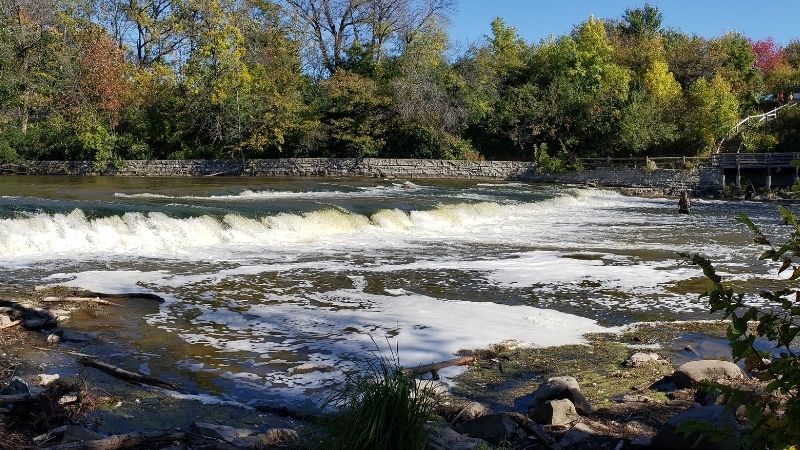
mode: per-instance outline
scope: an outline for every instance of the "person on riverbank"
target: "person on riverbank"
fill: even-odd
[[[691,204],[687,191],[683,191],[680,198],[678,203],[679,209],[679,213],[684,214],[689,214],[690,210]]]

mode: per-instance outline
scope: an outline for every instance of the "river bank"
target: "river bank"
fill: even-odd
[[[92,161],[28,161],[15,164],[0,165],[0,173],[34,175],[85,176],[184,177],[239,176],[290,178],[314,177],[319,178],[371,178],[429,180],[481,180],[518,181],[611,187],[648,188],[667,190],[679,190],[712,191],[720,189],[721,174],[707,166],[682,165],[671,162],[668,167],[649,169],[645,158],[622,165],[600,165],[577,171],[550,173],[541,170],[535,162],[515,161],[491,161],[353,158],[288,158],[263,160],[180,160],[120,161],[114,164],[102,164]]]
[[[178,445],[182,448],[315,448],[315,442],[324,442],[316,417],[321,411],[298,411],[258,402],[246,404],[171,383],[172,374],[151,370],[140,363],[142,349],[118,340],[120,335],[110,328],[101,334],[86,332],[86,316],[108,316],[133,307],[127,304],[157,301],[134,294],[111,296],[65,288],[53,287],[34,291],[4,290],[3,314],[19,324],[0,330],[0,414],[1,448],[17,449],[37,447],[70,448],[70,442],[105,441],[139,438],[139,447]],[[648,448],[647,442],[662,439],[667,420],[700,404],[714,404],[691,386],[676,385],[672,373],[686,362],[730,357],[724,338],[724,322],[703,321],[629,325],[609,333],[587,335],[582,345],[535,347],[509,342],[482,349],[461,351],[475,360],[448,385],[430,381],[440,397],[431,449],[501,448],[506,449],[557,448]],[[536,406],[552,377],[569,377],[579,384],[579,399],[567,395],[579,410],[545,418]],[[103,362],[144,378],[141,382],[86,364],[86,359]],[[3,397],[25,394],[32,400],[2,405]],[[164,381],[170,386],[153,386],[152,380]],[[110,448],[134,448],[123,443]],[[339,377],[335,374],[322,372],[320,376]]]

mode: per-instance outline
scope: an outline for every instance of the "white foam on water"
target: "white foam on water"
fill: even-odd
[[[176,333],[188,343],[208,346],[221,353],[248,352],[268,362],[274,355],[295,354],[297,363],[340,365],[352,354],[363,354],[376,350],[376,343],[383,345],[388,335],[392,344],[399,346],[401,363],[410,366],[451,358],[458,350],[480,348],[510,339],[538,346],[548,346],[581,343],[585,333],[611,331],[590,319],[547,309],[482,302],[444,300],[397,290],[388,295],[371,294],[364,291],[366,284],[362,276],[352,276],[354,288],[322,292],[309,292],[302,296],[277,296],[278,303],[243,303],[232,309],[209,300],[189,303],[177,297],[161,305],[161,312],[146,319],[151,324]],[[111,293],[147,290],[169,298],[158,290],[160,286],[173,284],[173,276],[162,271],[146,272],[133,271],[119,272],[88,271],[81,273],[55,275],[49,278],[58,284]],[[287,370],[256,375],[252,373],[229,373],[227,377],[245,385],[262,388],[273,386],[315,388],[333,375],[319,372],[296,374]],[[191,328],[174,320],[175,308],[194,310]]]
[[[24,217],[0,219],[0,262],[16,262],[45,259],[73,258],[77,256],[104,256],[127,255],[160,258],[195,259],[199,256],[225,258],[231,254],[262,254],[265,248],[303,247],[315,251],[323,247],[349,248],[356,247],[402,247],[414,242],[470,241],[491,243],[532,242],[547,228],[550,243],[562,236],[562,229],[581,225],[575,214],[578,209],[585,216],[587,209],[620,207],[620,195],[606,191],[568,190],[565,195],[534,203],[504,204],[492,202],[442,204],[433,208],[407,212],[396,209],[380,210],[369,216],[335,209],[325,209],[303,213],[283,213],[256,218],[230,214],[220,218],[206,215],[188,218],[175,218],[161,212],[133,212],[108,217],[90,218],[80,209],[64,214],[32,213]],[[592,219],[598,224],[600,215]]]

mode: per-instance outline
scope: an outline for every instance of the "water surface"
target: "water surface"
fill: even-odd
[[[351,354],[374,348],[373,340],[399,346],[402,363],[415,364],[450,357],[457,349],[478,347],[511,338],[542,346],[579,342],[583,333],[639,321],[708,318],[705,304],[697,298],[704,285],[697,270],[679,262],[678,251],[699,251],[711,257],[725,274],[753,292],[773,282],[764,265],[752,262],[758,251],[733,217],[745,211],[770,231],[777,231],[776,205],[699,200],[690,216],[676,214],[676,200],[630,198],[608,190],[513,183],[423,182],[413,185],[381,180],[269,180],[258,178],[136,178],[0,177],[0,275],[6,285],[66,284],[104,292],[151,291],[168,299],[161,305],[134,305],[119,317],[76,317],[72,324],[101,337],[113,335],[152,357],[139,357],[142,371],[157,369],[189,380],[204,390],[246,399],[253,396],[302,397],[331,379]]]

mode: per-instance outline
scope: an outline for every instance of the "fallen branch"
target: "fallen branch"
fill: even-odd
[[[117,450],[134,448],[147,445],[149,448],[158,443],[170,443],[176,441],[181,441],[186,439],[186,433],[179,431],[171,431],[149,432],[137,432],[111,436],[98,440],[74,442],[47,447],[47,450]]]
[[[22,321],[21,320],[17,320],[4,325],[0,326],[0,330],[2,330],[14,327],[22,323]]]
[[[436,371],[445,368],[455,366],[462,366],[471,364],[475,361],[475,357],[468,356],[464,357],[435,363],[404,369],[403,372],[409,376],[414,376]]]
[[[47,297],[42,299],[41,302],[56,303],[88,303],[101,305],[106,306],[119,306],[118,304],[103,300],[98,297],[91,298],[89,297],[71,297]]]
[[[150,385],[172,390],[179,391],[177,387],[172,384],[163,381],[153,377],[134,372],[131,372],[101,361],[91,358],[83,357],[79,360],[81,364],[98,369],[111,375],[129,382]]]

